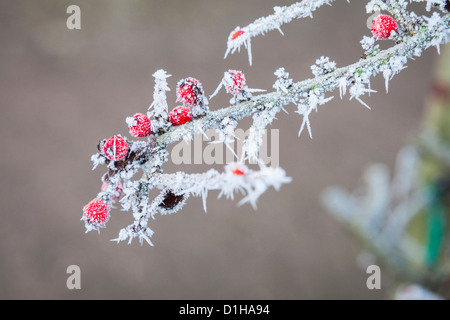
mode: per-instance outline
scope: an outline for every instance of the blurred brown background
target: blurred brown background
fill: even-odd
[[[84,227],[80,220],[83,206],[98,194],[103,167],[91,172],[90,155],[95,153],[98,140],[117,133],[128,134],[124,118],[145,110],[152,100],[153,72],[162,67],[171,74],[169,103],[175,106],[174,88],[179,79],[190,75],[201,80],[207,93],[213,92],[226,69],[243,69],[250,87],[271,90],[276,68],[284,66],[295,81],[311,77],[309,66],[321,55],[328,56],[341,67],[358,60],[362,52],[358,41],[370,32],[366,27],[365,1],[338,1],[333,7],[325,6],[315,13],[314,19],[295,21],[283,27],[284,37],[275,31],[252,41],[254,65],[249,68],[245,51],[223,60],[228,33],[238,25],[243,26],[262,16],[271,14],[274,5],[288,5],[293,1],[248,0],[200,1],[76,0],[11,0],[0,2],[0,91],[1,100],[0,135],[1,156],[0,298],[85,299],[123,299],[132,298],[155,299],[376,299],[388,297],[391,280],[389,270],[383,270],[383,289],[371,291],[366,288],[367,275],[355,262],[360,247],[356,240],[338,221],[326,213],[319,203],[320,192],[327,186],[337,184],[354,189],[365,166],[373,162],[383,162],[393,167],[396,153],[418,129],[434,63],[438,56],[434,48],[428,51],[391,82],[390,93],[386,96],[382,76],[371,85],[380,92],[364,99],[373,108],[370,112],[356,101],[336,98],[312,116],[313,140],[306,135],[296,138],[301,121],[290,106],[290,115],[281,114],[272,128],[280,128],[280,164],[294,180],[277,192],[272,189],[261,197],[257,212],[248,205],[237,207],[236,201],[216,200],[216,192],[208,197],[208,214],[203,213],[201,199],[191,198],[182,212],[151,221],[155,247],[110,243],[121,228],[132,222],[130,214],[116,209],[107,227],[99,234],[84,234]],[[80,5],[82,30],[66,29],[66,8],[71,4]],[[81,266],[81,290],[68,291],[66,267],[73,264]],[[211,109],[227,106],[228,97],[223,92],[211,102]],[[191,166],[188,171],[205,171],[204,166]],[[185,169],[168,165],[168,171]]]

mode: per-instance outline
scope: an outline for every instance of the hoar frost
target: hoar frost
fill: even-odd
[[[367,12],[386,11],[398,18],[399,30],[395,35],[391,35],[392,47],[381,51],[377,40],[372,36],[365,35],[361,41],[362,53],[361,59],[353,64],[338,69],[335,62],[324,56],[318,58],[311,68],[314,77],[296,83],[284,68],[277,69],[275,73],[274,92],[252,96],[252,90],[247,87],[236,91],[229,107],[210,111],[205,95],[201,97],[201,103],[193,108],[193,121],[177,126],[172,126],[168,119],[167,93],[170,89],[167,83],[168,73],[160,68],[153,75],[155,79],[153,102],[146,113],[151,120],[153,134],[140,141],[128,141],[129,147],[127,157],[120,161],[113,161],[106,158],[101,149],[91,157],[94,168],[106,164],[107,170],[101,181],[109,185],[96,196],[112,208],[118,197],[118,187],[123,191],[119,203],[124,211],[132,211],[133,223],[122,229],[114,242],[137,240],[150,244],[153,233],[148,224],[150,219],[155,219],[157,214],[168,215],[180,211],[190,196],[202,197],[205,212],[209,191],[218,191],[218,196],[233,199],[236,194],[243,194],[239,204],[250,203],[255,209],[260,195],[272,186],[276,190],[291,180],[281,168],[265,167],[258,157],[262,132],[275,120],[278,113],[291,103],[295,106],[295,112],[303,117],[299,134],[306,128],[311,136],[311,114],[333,98],[326,94],[338,89],[341,100],[348,94],[350,100],[354,99],[369,108],[363,97],[375,92],[371,87],[371,78],[381,73],[385,81],[386,93],[393,77],[406,67],[407,60],[421,55],[423,51],[432,46],[437,47],[447,42],[450,29],[450,17],[445,8],[446,1],[428,0],[407,1],[403,0],[370,0],[366,6]],[[164,173],[162,167],[168,160],[167,146],[182,139],[189,140],[196,134],[205,134],[207,129],[216,129],[219,133],[218,142],[228,144],[234,140],[234,130],[241,118],[253,116],[253,122],[249,130],[249,136],[243,143],[243,158],[225,166],[222,171],[211,169],[204,173],[190,174],[184,172]],[[332,5],[333,0],[304,0],[287,7],[275,7],[272,15],[260,18],[244,28],[237,27],[228,38],[226,55],[233,53],[243,45],[248,48],[251,65],[251,38],[272,30],[281,30],[282,25],[298,18],[311,17],[313,12],[324,4]],[[420,16],[406,9],[411,2],[425,2],[427,11],[434,11],[425,16]],[[249,159],[256,160],[259,164],[258,170],[252,170],[242,162]],[[99,230],[105,225],[95,225],[85,219],[86,231]],[[160,193],[150,200],[149,191],[156,189]],[[126,119],[128,126],[135,125],[133,116]],[[226,78],[220,84],[213,97],[230,78]],[[144,172],[140,179],[132,179],[140,171]]]

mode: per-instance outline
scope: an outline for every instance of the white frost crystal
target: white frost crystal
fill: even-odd
[[[166,79],[171,76],[161,69],[159,69],[152,75],[155,79],[155,83],[153,97],[153,102],[150,106],[148,112],[147,111],[148,116],[151,120],[152,131],[157,132],[161,128],[166,130],[170,126],[170,122],[167,121],[168,113],[168,107],[166,95],[166,92],[170,90]]]

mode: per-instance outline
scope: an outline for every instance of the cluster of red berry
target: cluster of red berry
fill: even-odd
[[[201,103],[204,94],[201,83],[197,79],[189,77],[179,82],[176,89],[177,101],[181,102],[183,105],[175,108],[169,112],[169,117],[167,120],[174,126],[178,126],[186,123],[192,120],[192,115],[191,108]],[[100,143],[99,149],[102,155],[111,161],[122,161],[126,159],[129,153],[130,149],[127,139],[119,135],[114,135]],[[102,226],[108,221],[110,213],[110,207],[103,199],[95,198],[83,208],[83,219],[91,224]],[[153,133],[151,121],[147,115],[141,113],[137,113],[127,121],[129,132],[133,137],[140,138],[146,137]],[[115,191],[115,195],[111,197],[112,202],[116,200],[122,195],[122,186],[119,184]],[[105,182],[102,186],[102,193],[106,190],[108,184]]]
[[[177,101],[183,104],[170,111],[168,121],[174,126],[178,126],[186,123],[192,121],[192,113],[190,109],[203,103],[204,92],[201,84],[196,78],[188,77],[178,82],[176,90]],[[99,143],[99,150],[104,157],[111,161],[126,161],[129,156],[130,148],[126,138],[119,135],[115,135]],[[107,203],[101,199],[97,198],[87,204],[83,209],[83,219],[91,224],[102,226],[108,221],[110,209]],[[133,137],[140,138],[146,137],[153,133],[151,121],[147,115],[140,113],[136,113],[133,117],[127,118],[129,132]],[[236,94],[244,90],[245,84],[245,77],[242,72],[234,70],[229,70],[225,75],[224,84],[228,93]],[[115,191],[115,195],[111,196],[110,200],[115,201],[121,196],[123,187],[119,184]],[[104,193],[108,185],[106,181],[101,188]]]
[[[180,81],[177,85],[176,91],[177,101],[183,104],[170,111],[168,120],[174,126],[178,126],[186,123],[192,120],[192,115],[191,108],[201,104],[204,96],[204,92],[201,84],[196,78],[188,77]],[[115,135],[106,140],[101,143],[100,150],[105,157],[112,161],[120,161],[125,160],[129,152],[129,146],[126,139],[119,135]],[[107,203],[101,199],[96,198],[83,207],[83,217],[87,222],[102,226],[108,221],[110,213],[110,209]],[[387,15],[379,15],[373,22],[371,30],[373,35],[378,39],[386,39],[390,37],[392,33],[398,31],[398,26],[395,20],[391,17]],[[139,138],[146,137],[152,134],[152,128],[151,121],[146,114],[136,113],[128,122],[129,133],[134,137]],[[244,73],[234,70],[230,70],[224,74],[223,84],[227,92],[235,95],[244,90],[246,83]],[[118,199],[122,192],[122,187],[120,184],[115,191],[115,195],[111,197],[112,202]],[[238,30],[232,36],[233,40],[244,34],[244,31]],[[234,175],[242,175],[243,171],[238,168],[232,171]],[[102,187],[102,191],[105,191],[108,186],[106,182]]]
[[[192,121],[192,113],[190,109],[203,103],[204,92],[201,84],[196,78],[188,77],[178,82],[176,90],[177,101],[183,104],[170,111],[168,121],[174,126],[178,126],[186,123]],[[111,161],[125,161],[129,158],[130,148],[127,139],[119,135],[115,135],[99,143],[99,150],[104,157]],[[108,221],[110,213],[110,208],[106,202],[99,198],[95,198],[83,208],[83,219],[90,224],[102,226]],[[153,133],[151,121],[147,115],[140,113],[136,113],[133,117],[127,118],[129,132],[133,137],[140,138],[146,137]],[[230,70],[225,73],[224,84],[227,92],[235,95],[245,89],[245,77],[242,72],[234,70]],[[123,187],[119,184],[110,200],[115,201],[122,195]],[[108,185],[106,181],[102,187],[102,192],[105,192]],[[238,170],[237,175],[242,174]]]

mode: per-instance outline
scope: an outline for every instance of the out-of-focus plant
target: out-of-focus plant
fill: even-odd
[[[450,231],[448,222],[450,217],[450,51],[446,46],[438,63],[431,93],[427,103],[427,111],[423,127],[414,142],[399,152],[394,176],[391,180],[388,167],[380,164],[371,165],[364,173],[365,187],[350,193],[335,187],[327,189],[323,195],[323,201],[328,210],[348,225],[362,239],[364,244],[380,262],[390,267],[399,282],[414,283],[414,285],[401,286],[395,297],[402,299],[434,299],[440,296],[432,295],[430,291],[436,292],[448,298],[450,285]]]

